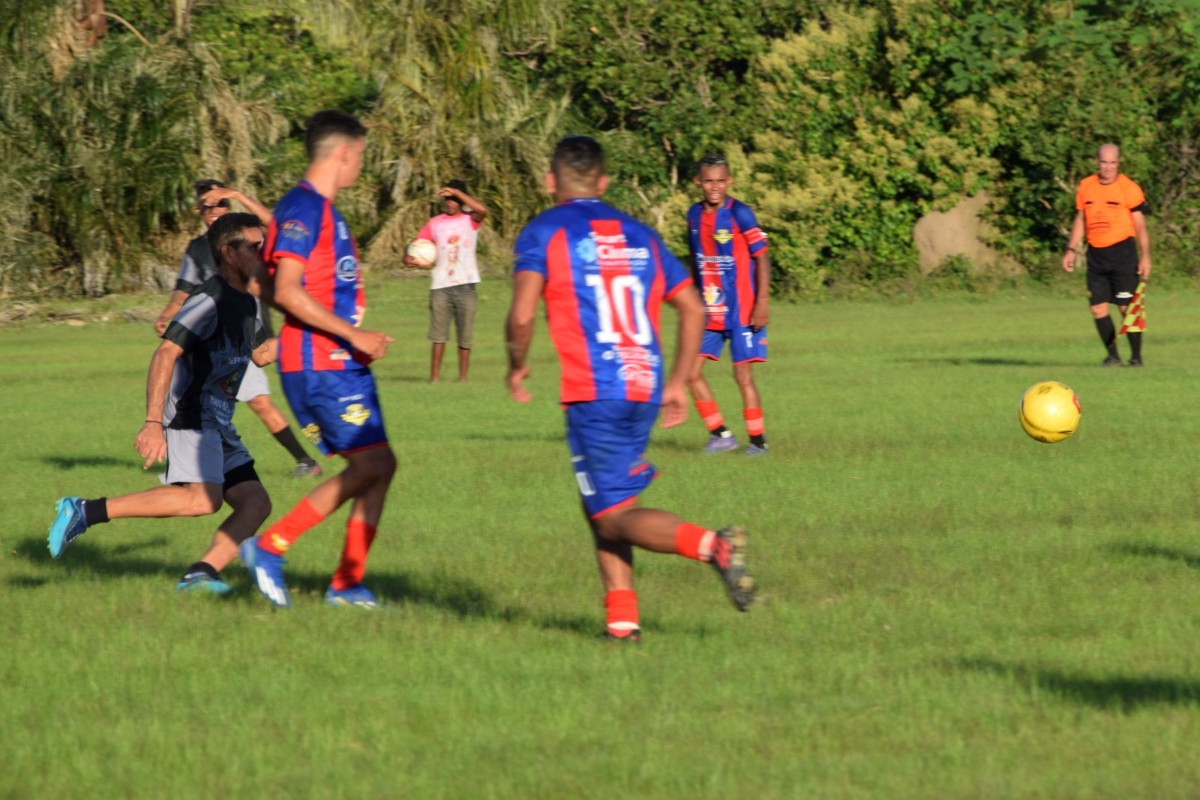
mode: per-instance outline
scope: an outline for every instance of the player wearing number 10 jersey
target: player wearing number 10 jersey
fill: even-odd
[[[709,530],[664,511],[639,507],[637,498],[656,474],[643,455],[661,405],[664,428],[683,423],[687,414],[686,379],[699,348],[705,312],[688,272],[651,228],[599,200],[608,184],[601,145],[589,137],[570,136],[557,143],[546,185],[560,203],[531,220],[515,243],[514,293],[507,323],[510,396],[522,403],[532,399],[523,384],[529,372],[526,361],[539,299],[545,298],[550,332],[561,362],[561,387],[572,466],[592,532],[606,596],[607,638],[640,641],[637,600],[632,583],[633,546],[709,562],[717,568],[736,607],[747,611],[754,597],[754,584],[745,567],[745,534],[739,527]],[[665,384],[658,330],[661,304],[665,300],[679,313],[679,336],[672,368]]]

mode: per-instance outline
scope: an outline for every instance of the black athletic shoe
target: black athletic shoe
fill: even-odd
[[[1109,355],[1101,364],[1102,367],[1118,367],[1122,366],[1122,360],[1117,356]]]
[[[1128,362],[1128,366],[1133,367],[1143,367],[1143,361],[1139,358],[1131,358]]]
[[[740,611],[747,612],[755,599],[755,581],[748,573],[745,562],[746,538],[745,531],[737,526],[729,526],[717,531],[711,563],[717,571],[725,584],[730,599]]]

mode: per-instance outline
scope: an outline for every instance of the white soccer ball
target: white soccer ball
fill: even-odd
[[[1026,433],[1033,439],[1046,443],[1060,442],[1072,435],[1078,426],[1081,416],[1081,408],[1077,395],[1067,385],[1054,381],[1045,381],[1032,386],[1023,394],[1019,408],[1019,420]]]
[[[435,263],[437,256],[437,248],[434,242],[426,239],[417,238],[408,244],[406,251],[406,255],[412,258],[418,267],[429,267]]]

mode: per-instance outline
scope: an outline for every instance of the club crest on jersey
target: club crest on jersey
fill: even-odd
[[[597,260],[597,248],[595,243],[590,237],[576,242],[575,249],[576,257],[582,262],[587,265],[594,265]]]
[[[279,228],[279,234],[281,238],[297,241],[304,240],[311,236],[311,231],[301,220],[292,219],[284,222]]]
[[[715,232],[713,237],[715,241],[722,244],[726,244],[733,239],[733,235],[730,230],[721,228]]]
[[[336,274],[338,279],[342,281],[353,281],[358,279],[358,273],[357,260],[353,255],[347,255],[337,261],[336,268]]]
[[[311,442],[315,445],[319,445],[321,441],[321,428],[315,423],[311,423],[302,428],[302,434]]]
[[[341,415],[341,419],[350,424],[361,427],[371,416],[371,411],[359,403],[354,403],[347,406],[345,412]]]
[[[706,285],[703,289],[703,293],[704,301],[706,306],[716,306],[724,304],[724,294],[720,287],[713,285]]]

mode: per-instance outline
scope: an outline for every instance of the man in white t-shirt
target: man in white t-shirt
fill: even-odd
[[[449,335],[451,318],[455,321],[459,359],[459,381],[466,381],[473,338],[473,325],[477,302],[476,285],[480,280],[476,257],[477,232],[488,212],[486,206],[468,194],[464,181],[455,179],[437,192],[443,199],[444,213],[431,218],[417,236],[432,241],[437,247],[437,259],[431,270],[430,322],[428,337],[432,343],[430,383],[439,382],[441,364]],[[418,266],[410,256],[404,256],[407,266]]]

